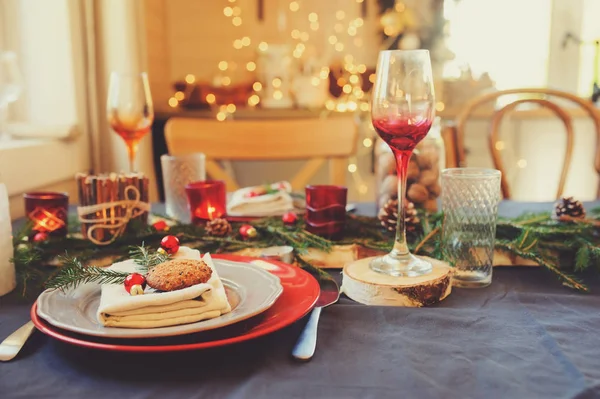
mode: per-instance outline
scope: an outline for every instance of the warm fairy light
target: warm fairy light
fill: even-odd
[[[351,93],[352,89],[352,86],[349,84],[347,84],[343,86],[343,92],[347,94]]]
[[[258,104],[260,102],[260,98],[258,95],[254,94],[248,98],[248,103],[250,106],[254,106]]]
[[[205,98],[207,103],[210,104],[214,104],[216,100],[216,96],[214,94],[210,93],[208,94],[207,94]]]
[[[440,101],[441,102],[437,102],[435,107],[436,109],[436,111],[440,112],[444,110],[445,109],[445,105],[444,103]]]
[[[364,93],[361,88],[356,88],[353,93],[356,98],[358,99],[362,99],[364,97]]]
[[[293,57],[296,58],[301,58],[302,56],[302,52],[297,50],[294,50],[293,53]]]
[[[233,47],[236,49],[241,49],[243,46],[242,41],[238,39],[236,39],[235,41],[234,39]]]
[[[505,147],[505,143],[502,141],[497,141],[495,144],[495,146],[496,150],[500,150],[498,151],[504,150]]]
[[[354,60],[354,59],[353,55],[349,54],[346,54],[344,57],[345,64],[346,63],[351,65]]]
[[[336,82],[338,86],[342,87],[346,84],[346,80],[343,77],[339,77],[341,78],[338,78]]]
[[[185,78],[186,83],[191,84],[193,84],[195,81],[195,76],[192,74],[187,74]]]
[[[299,10],[299,3],[295,1],[291,1],[289,5],[289,9],[293,12],[295,12]]]
[[[355,111],[357,108],[357,103],[353,101],[351,101],[347,103],[348,110],[353,111]]]
[[[525,159],[521,159],[517,162],[517,166],[520,168],[525,168],[527,165],[527,161]]]
[[[334,27],[335,32],[341,33],[344,29],[344,26],[340,23],[336,23]]]
[[[356,0],[357,3],[362,3],[365,1],[363,0]]]
[[[373,145],[373,140],[370,138],[365,138],[363,141],[363,146],[369,148]]]
[[[318,21],[318,15],[315,13],[313,12],[308,15],[308,19],[310,22],[314,22]]]
[[[316,87],[320,85],[321,81],[322,80],[318,77],[312,77],[311,80],[311,84]]]
[[[351,173],[355,173],[357,170],[357,165],[352,163],[348,165],[348,171]]]
[[[221,79],[221,81],[222,85],[227,86],[231,84],[231,78],[227,76],[226,76]]]
[[[359,77],[356,75],[351,75],[349,78],[350,83],[355,84],[357,84],[359,81]]]
[[[355,70],[355,68],[354,64],[350,63],[346,63],[345,65],[344,63],[344,69],[352,74],[354,74]]]
[[[292,38],[297,39],[301,38],[300,37],[300,31],[297,29],[293,29],[295,30],[292,30],[291,34]]]
[[[314,31],[318,30],[319,28],[319,23],[317,22],[311,22],[310,25],[310,29]]]
[[[334,47],[335,47],[335,50],[339,52],[343,51],[344,47],[345,46],[341,43],[340,42],[336,43]]]
[[[336,13],[336,18],[339,20],[343,20],[345,17],[345,12],[342,10],[338,10]]]
[[[281,79],[278,78],[274,78],[272,82],[273,87],[276,88],[280,88],[282,83]]]
[[[236,110],[236,105],[231,103],[229,104],[228,104],[226,108],[227,112],[232,113],[234,113]]]
[[[366,72],[366,68],[367,69],[365,64],[361,64],[357,66],[357,71],[362,74]]]
[[[329,75],[330,71],[328,67],[322,67],[320,72],[319,75],[321,79],[326,79]]]
[[[170,97],[168,101],[169,106],[173,107],[173,108],[178,106],[179,102],[175,97]]]
[[[335,102],[332,100],[327,100],[325,104],[325,107],[329,110],[334,110],[335,108]]]
[[[296,46],[296,50],[299,50],[297,51],[303,52],[306,48],[306,46],[302,43],[298,43]]]
[[[371,83],[375,83],[376,76],[374,73],[369,75],[369,80]]]
[[[254,91],[258,92],[262,90],[262,85],[259,81],[253,83],[253,87],[252,85]]]
[[[230,17],[233,15],[233,10],[232,8],[228,6],[229,7],[225,7],[223,11],[225,16]]]
[[[246,64],[246,69],[251,72],[256,70],[256,65],[255,63],[251,61]]]
[[[349,36],[355,36],[357,33],[357,29],[355,27],[351,26],[350,26],[347,31]]]
[[[360,107],[360,110],[365,112],[369,111],[370,107],[369,108],[369,103],[364,102],[366,103],[361,103],[359,107]]]
[[[223,121],[225,120],[227,116],[225,112],[218,112],[216,116],[216,119],[219,121]]]
[[[405,5],[401,2],[397,2],[395,5],[395,10],[398,12],[403,12],[405,9]]]
[[[177,99],[179,101],[183,100],[185,98],[185,94],[181,91],[177,91],[174,95],[175,99]]]
[[[336,36],[332,35],[328,38],[329,43],[333,45],[333,44],[337,43],[338,40]]]
[[[303,42],[305,42],[309,40],[309,34],[306,32],[302,32],[300,38]]]
[[[251,43],[251,39],[247,36],[246,36],[242,38],[241,41],[244,47],[245,46],[249,46]]]
[[[364,25],[364,21],[361,17],[355,19],[354,24],[357,27],[362,27]]]
[[[390,36],[392,36],[395,32],[396,27],[386,26],[384,29],[384,31],[385,35]]]
[[[260,42],[259,47],[258,45],[259,50],[265,52],[263,51],[267,51],[268,48],[268,44],[267,43],[263,41],[264,42]]]
[[[232,24],[235,26],[240,26],[242,23],[242,19],[239,17],[234,17],[232,20]]]
[[[347,105],[344,103],[338,103],[336,106],[336,110],[339,112],[345,112],[347,109]]]
[[[279,100],[283,98],[283,94],[282,91],[278,90],[275,90],[273,93],[273,98],[277,100]]]
[[[228,65],[227,61],[220,61],[218,65],[218,68],[222,71],[223,71],[227,70],[228,66]]]

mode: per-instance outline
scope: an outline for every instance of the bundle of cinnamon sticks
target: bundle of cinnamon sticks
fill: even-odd
[[[93,229],[92,234],[93,238],[99,241],[104,242],[123,231],[122,226],[128,215],[128,208],[126,204],[119,204],[119,201],[130,201],[138,199],[136,191],[139,192],[139,202],[149,202],[149,179],[141,173],[116,173],[94,175],[79,173],[76,177],[79,199],[79,209],[84,210],[90,206],[106,204],[95,211],[80,215],[83,236],[89,238],[88,233],[93,226],[99,224],[109,227]],[[148,217],[148,212],[143,212],[138,216],[127,221],[128,224],[135,220],[145,224]]]

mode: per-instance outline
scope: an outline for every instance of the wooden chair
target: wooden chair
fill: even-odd
[[[301,169],[290,181],[294,190],[302,190],[321,167],[329,160],[330,184],[344,185],[346,180],[347,158],[356,152],[357,127],[352,117],[329,117],[331,118],[248,120],[240,120],[221,122],[215,120],[184,118],[170,118],[165,127],[165,138],[170,155],[182,155],[202,151],[206,156],[206,166],[207,174],[216,179],[225,180],[229,191],[237,190],[239,186],[235,179],[220,166],[218,160],[229,160],[234,161],[251,160],[260,161],[309,159]]]
[[[557,198],[561,197],[563,192],[572,157],[574,136],[572,119],[568,112],[555,101],[559,99],[568,100],[583,109],[585,113],[593,119],[597,140],[594,164],[596,170],[600,175],[600,113],[590,101],[566,92],[551,89],[533,88],[527,89],[514,89],[487,93],[475,98],[467,103],[456,117],[453,125],[446,126],[442,132],[446,147],[446,162],[449,167],[466,166],[466,158],[464,142],[465,127],[468,119],[476,110],[481,105],[495,100],[502,96],[509,95],[518,95],[522,97],[494,111],[492,115],[489,131],[488,142],[495,167],[502,172],[501,188],[504,198],[511,199],[511,193],[508,185],[500,151],[496,148],[496,144],[499,140],[499,130],[502,118],[522,103],[532,103],[548,109],[562,121],[566,130],[567,142],[564,161],[557,192]]]

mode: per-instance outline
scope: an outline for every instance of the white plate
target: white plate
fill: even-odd
[[[232,308],[231,312],[216,318],[183,325],[156,328],[136,329],[105,327],[97,320],[96,313],[99,305],[101,293],[100,284],[86,284],[65,292],[58,290],[42,292],[37,301],[38,306],[37,311],[38,315],[54,326],[67,330],[87,335],[116,338],[143,338],[173,336],[209,330],[226,326],[244,320],[261,313],[271,307],[283,291],[279,278],[259,267],[248,263],[236,262],[219,259],[212,259],[223,283]]]

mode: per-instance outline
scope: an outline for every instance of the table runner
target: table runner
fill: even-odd
[[[126,354],[101,352],[74,347],[36,333],[14,362],[0,363],[0,398],[60,397],[65,398],[146,397],[225,398],[574,398],[600,398],[600,278],[587,279],[593,294],[585,295],[561,286],[554,276],[542,268],[518,268],[495,268],[492,286],[478,290],[455,289],[445,301],[428,309],[367,307],[342,298],[340,303],[324,310],[321,319],[316,355],[310,363],[302,364],[291,359],[290,351],[305,322],[301,321],[283,330],[257,340],[224,348],[175,354]],[[30,303],[21,301],[15,293],[0,299],[0,338],[6,336],[27,321]],[[515,216],[523,211],[549,209],[550,204],[524,204],[506,202],[501,205],[501,214]],[[358,209],[364,211],[375,207],[371,205]]]

